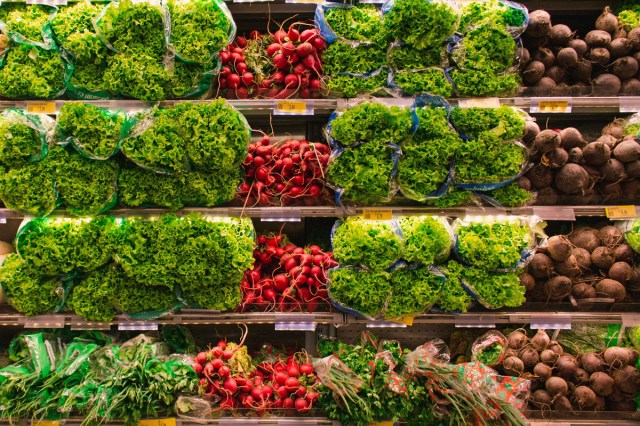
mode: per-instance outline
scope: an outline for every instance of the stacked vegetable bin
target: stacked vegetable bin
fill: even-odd
[[[267,4],[225,4],[217,0],[122,0],[108,3],[78,2],[63,6],[5,3],[0,6],[0,95],[4,99],[0,116],[0,257],[0,423],[23,420],[92,425],[122,420],[127,424],[218,424],[230,421],[368,425],[386,421],[420,425],[524,425],[557,420],[574,425],[599,419],[623,425],[639,422],[640,281],[640,101],[635,94],[640,9],[635,4],[586,6],[589,19],[573,19],[568,12],[577,3],[567,0],[549,13],[507,1],[389,0],[379,7],[370,3],[302,5],[280,4],[266,22]],[[512,98],[520,93],[546,98]]]

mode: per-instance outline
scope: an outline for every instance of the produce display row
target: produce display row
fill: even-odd
[[[600,329],[593,327],[561,333],[555,341],[543,330],[533,333],[520,329],[504,335],[499,330],[455,332],[447,341],[432,339],[415,347],[407,346],[400,341],[379,339],[365,331],[355,343],[320,337],[315,357],[291,343],[285,347],[254,344],[246,328],[237,343],[222,336],[216,344],[200,349],[189,331],[178,326],[166,326],[159,332],[132,337],[94,332],[32,332],[19,335],[0,351],[0,401],[4,402],[0,418],[13,419],[57,420],[80,415],[86,425],[118,419],[131,426],[148,417],[178,416],[184,420],[204,421],[222,416],[326,416],[345,425],[364,425],[382,421],[400,421],[418,425],[466,424],[471,417],[476,425],[527,425],[522,409],[546,411],[551,408],[565,412],[634,411],[639,387],[637,328],[628,330],[621,339],[622,345],[606,344]]]
[[[544,10],[529,11],[521,4],[500,0],[473,2],[406,0],[388,0],[384,5],[319,3],[314,21],[286,22],[266,32],[255,29],[246,36],[235,37],[236,27],[228,8],[220,0],[199,0],[195,2],[166,1],[160,2],[124,0],[105,4],[86,1],[59,7],[13,3],[0,7],[3,59],[0,69],[0,96],[12,99],[96,99],[129,98],[147,101],[209,97],[214,94],[236,99],[255,97],[282,99],[290,98],[345,97],[375,93],[387,96],[409,96],[423,92],[444,97],[507,96],[520,92],[521,79],[530,88],[523,91],[543,95],[640,95],[638,68],[640,13],[635,5],[624,6],[614,14],[607,7],[583,42],[564,24],[551,25],[551,16]]]

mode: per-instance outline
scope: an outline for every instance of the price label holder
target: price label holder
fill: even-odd
[[[491,98],[479,98],[463,99],[459,100],[458,105],[461,108],[500,108],[500,102],[499,98],[493,97]]]
[[[496,320],[495,316],[488,315],[481,315],[477,316],[475,315],[456,315],[454,320],[454,324],[456,328],[496,328]]]
[[[313,104],[305,101],[297,100],[279,100],[275,102],[274,110],[273,115],[314,115],[314,109]]]
[[[67,4],[67,0],[26,0],[26,4],[29,5],[41,5],[58,6],[62,5],[66,6]]]
[[[275,314],[275,331],[307,331],[311,332],[316,330],[317,325],[312,315],[299,315],[279,314]]]
[[[621,315],[620,313],[621,321],[621,322],[624,328],[640,326],[640,316],[636,313],[622,313]]]
[[[531,314],[530,323],[530,328],[533,329],[560,330],[570,330],[572,326],[572,321],[570,315],[565,315],[550,313],[542,313],[538,314]]]
[[[294,208],[265,208],[261,209],[260,214],[260,218],[262,222],[301,222],[301,210]]]
[[[53,101],[27,101],[26,104],[25,110],[27,114],[46,114],[48,115],[56,113],[56,103]]]
[[[373,422],[368,425],[370,426],[394,426],[394,422],[389,420],[385,421]],[[362,4],[362,1],[361,2]]]
[[[162,419],[149,419],[141,420],[139,421],[138,426],[176,426],[177,424],[176,419],[174,418],[164,418]]]
[[[233,3],[261,3],[272,2],[275,0],[233,0]]]
[[[57,420],[32,420],[30,423],[31,426],[60,426],[61,422]]]
[[[7,219],[6,215],[2,214],[0,214],[0,224],[5,224],[7,223]]]
[[[368,321],[366,324],[366,328],[406,328],[408,325],[405,323],[396,322],[388,321]]]
[[[157,331],[159,327],[157,323],[150,322],[144,321],[132,321],[128,322],[122,322],[118,324],[118,331]]]
[[[57,315],[41,315],[24,318],[24,328],[33,329],[43,328],[56,329],[64,328],[65,324],[65,317],[62,315]]]
[[[78,320],[79,321],[72,321],[71,323],[70,330],[110,330],[111,327],[110,323],[96,322],[90,322]]]
[[[553,220],[572,221],[576,221],[575,211],[573,207],[553,206],[534,206],[532,209],[533,214],[543,220]]]
[[[393,216],[393,210],[389,209],[363,209],[362,215],[365,220],[371,220],[380,221],[391,220]]]
[[[630,97],[619,97],[619,111],[623,113],[631,113],[640,112],[640,96],[634,96]]]
[[[532,113],[572,113],[572,98],[567,97],[565,98],[531,98],[530,111]]]
[[[618,220],[633,219],[637,217],[636,208],[634,205],[629,205],[627,206],[618,206],[606,207],[605,211],[608,219],[614,220]]]
[[[404,316],[396,318],[390,319],[391,322],[399,323],[400,324],[404,324],[408,326],[412,326],[414,322],[415,316],[416,315],[406,315],[408,316]]]
[[[360,0],[360,3],[369,4],[383,4],[384,2],[384,0]]]

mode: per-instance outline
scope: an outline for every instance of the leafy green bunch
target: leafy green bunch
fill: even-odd
[[[391,178],[394,166],[394,161],[393,157],[396,153],[396,149],[389,146],[366,143],[359,146],[343,150],[341,154],[330,161],[326,173],[327,180],[330,184],[343,190],[345,199],[353,202],[372,203],[382,202],[388,199],[393,193],[392,182]]]
[[[394,45],[389,49],[388,56],[389,65],[396,70],[413,70],[422,69],[434,66],[440,67],[448,64],[448,61],[446,49],[441,46],[432,46],[422,49],[418,49],[410,45]]]
[[[56,97],[65,89],[66,65],[58,51],[53,49],[47,50],[32,45],[13,43],[11,48],[6,52],[0,61],[0,96],[15,99],[31,99],[35,98],[48,99]]]
[[[170,41],[178,55],[185,60],[203,63],[211,61],[220,50],[227,45],[229,36],[234,24],[230,17],[223,10],[224,4],[217,0],[197,0],[193,1],[179,0],[169,0],[168,5],[171,18],[171,34]]]
[[[484,306],[490,309],[499,309],[505,307],[520,307],[525,301],[525,287],[520,284],[520,281],[517,273],[497,273],[475,268],[467,268],[461,267],[461,278],[477,295],[479,302]]]
[[[13,33],[21,36],[22,41],[27,41],[33,43],[42,43],[48,40],[45,34],[47,26],[52,14],[55,10],[53,7],[44,5],[29,5],[22,3],[11,3],[0,6],[0,20],[3,24],[3,30],[10,34]]]
[[[380,45],[385,44],[389,41],[389,35],[382,29],[383,17],[379,10],[375,5],[358,3],[348,7],[337,7],[327,8],[324,13],[326,21],[329,26],[337,36],[345,39],[364,42],[370,41]]]
[[[516,43],[512,36],[503,29],[496,26],[483,26],[469,32],[462,40],[459,46],[452,52],[452,58],[460,69],[482,71],[488,73],[499,74],[508,70],[513,66],[515,59],[516,47]]]
[[[386,221],[365,220],[359,217],[350,217],[338,225],[332,237],[333,252],[335,260],[341,264],[363,267],[376,271],[383,271],[389,268],[393,263],[402,258],[403,250],[403,242],[394,222]]]
[[[462,7],[460,23],[458,27],[458,32],[465,34],[469,31],[480,26],[489,26],[493,25],[505,28],[510,27],[524,27],[526,19],[526,12],[516,7],[512,7],[497,0],[485,0],[481,2],[468,2]]]
[[[78,102],[66,102],[60,109],[57,119],[57,129],[59,137],[63,140],[70,141],[79,152],[90,158],[101,160],[105,160],[117,153],[125,121],[125,115],[119,112],[112,113],[108,111],[89,104]]]
[[[624,235],[625,240],[633,249],[636,253],[640,253],[640,220],[633,220],[629,228]]]
[[[37,216],[47,215],[56,208],[58,202],[56,189],[55,166],[48,156],[44,159],[35,163],[30,163],[17,167],[12,168],[0,174],[0,197],[7,208],[17,210]]]
[[[469,140],[461,144],[457,154],[454,169],[456,183],[498,183],[512,178],[518,174],[526,160],[525,152],[526,148],[519,144],[513,142],[505,141],[493,132],[485,132],[475,139]]]
[[[451,187],[448,192],[441,197],[431,201],[431,203],[434,207],[443,208],[455,207],[471,205],[474,200],[474,196],[472,191],[465,190],[455,187]]]
[[[64,292],[61,282],[56,278],[43,278],[38,268],[29,264],[16,254],[9,254],[0,268],[0,285],[5,293],[8,300],[15,309],[28,316],[32,316],[54,311],[62,303]]]
[[[445,74],[444,70],[439,68],[429,68],[429,69],[414,71],[401,71],[394,73],[393,78],[394,83],[405,93],[409,95],[413,95],[419,93],[427,93],[433,95],[449,98],[453,95],[453,86]]]
[[[628,7],[625,7],[624,10],[620,10],[617,14],[618,21],[620,26],[627,31],[630,31],[634,28],[640,26],[640,6],[636,5],[629,4]]]
[[[385,318],[392,319],[408,315],[423,313],[438,301],[439,295],[444,279],[444,277],[432,273],[428,267],[419,267],[417,268],[399,268],[395,270],[390,274],[391,298],[385,312]]]
[[[349,268],[338,268],[330,271],[329,276],[329,291],[331,299],[335,302],[345,306],[369,317],[375,317],[381,315],[388,301],[390,293],[390,289],[389,274],[384,272],[378,272]]]
[[[527,249],[533,244],[530,226],[518,220],[511,221],[477,221],[465,223],[461,222],[456,228],[458,254],[462,260],[475,268],[489,271],[503,269],[514,269],[520,260],[523,250]]]
[[[400,41],[419,49],[443,45],[446,39],[454,34],[458,24],[458,15],[448,2],[437,0],[396,0],[391,9],[384,17],[384,26],[395,40]]]
[[[363,44],[353,45],[343,41],[337,41],[330,45],[323,53],[322,58],[323,74],[333,77],[341,73],[345,73],[366,74],[378,70],[386,64],[386,46],[380,46],[373,44]]]
[[[454,260],[450,260],[445,267],[441,268],[445,276],[445,280],[438,298],[437,303],[438,308],[444,312],[466,312],[473,302],[472,297],[466,292],[461,283],[462,270],[465,268]]]
[[[163,63],[154,57],[143,54],[123,54],[114,55],[109,57],[107,62],[107,66],[104,73],[104,87],[112,93],[146,101],[153,101],[165,99],[169,96],[166,89],[169,88],[170,78]]]
[[[450,71],[450,75],[459,96],[481,97],[484,96],[510,96],[514,94],[520,85],[521,79],[519,74],[514,72],[497,75],[490,72],[478,70],[464,70],[454,69]]]
[[[348,109],[331,121],[330,136],[344,146],[352,146],[361,142],[373,144],[386,144],[391,143],[400,144],[411,136],[412,121],[410,109],[396,106],[389,106],[374,102],[365,102],[357,106]]]
[[[207,94],[210,89],[213,79],[217,73],[216,68],[213,63],[200,64],[188,63],[177,60],[173,63],[173,67],[167,70],[168,86],[164,96],[167,98],[179,99],[194,98]]]
[[[476,138],[484,132],[495,129],[502,132],[502,137],[506,140],[517,139],[522,138],[526,122],[524,114],[518,110],[508,106],[503,105],[497,108],[485,108],[481,107],[463,108],[453,108],[451,112],[451,122],[458,131],[472,138]]]
[[[47,151],[46,138],[45,132],[46,130],[44,123],[36,116],[27,116],[20,111],[16,110],[6,110],[0,117],[0,164],[7,167],[21,166],[29,162],[41,160]]]
[[[518,186],[518,183],[512,183],[489,192],[488,195],[497,201],[501,205],[505,207],[520,207],[526,205],[533,197],[532,193]]]
[[[443,262],[448,258],[452,241],[452,236],[446,219],[426,216],[404,216],[399,221],[400,230],[401,230],[404,242],[404,247],[403,258],[409,262],[417,262],[427,265]]]
[[[379,72],[379,73],[366,77],[346,75],[340,74],[332,76],[326,80],[326,89],[332,94],[347,98],[351,98],[361,94],[372,93],[385,86],[387,76],[386,72]]]

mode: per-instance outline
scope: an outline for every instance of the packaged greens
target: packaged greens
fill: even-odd
[[[483,26],[472,30],[463,38],[453,50],[451,58],[460,69],[481,71],[497,75],[513,68],[516,57],[516,43],[512,36],[502,29],[495,26]]]
[[[376,272],[350,267],[341,267],[329,270],[328,283],[329,297],[334,305],[341,310],[354,315],[371,319],[381,318],[390,298],[390,289],[389,274],[385,272]]]
[[[70,76],[72,68],[68,64],[66,59],[56,48],[46,49],[30,44],[13,42],[10,48],[5,50],[0,59],[0,96],[13,99],[52,99],[60,96],[64,93],[66,83]]]
[[[390,87],[400,91],[400,94],[411,96],[417,94],[427,94],[449,98],[453,96],[453,85],[446,73],[445,69],[434,67],[429,68],[397,71],[393,72],[392,77],[389,83]]]
[[[385,66],[386,62],[386,46],[380,46],[369,43],[362,43],[340,40],[328,46],[323,53],[322,58],[323,73],[329,77],[333,77],[342,73],[349,73],[355,75],[366,76]]]
[[[208,63],[217,58],[218,52],[232,42],[235,36],[236,26],[226,4],[219,0],[169,0],[167,5],[170,13],[171,20],[170,43],[178,58],[184,61],[199,63]]]
[[[127,277],[118,267],[112,267],[108,279],[112,281],[113,287],[111,302],[115,310],[128,316],[135,318],[149,319],[154,317],[158,317],[179,305],[173,290],[165,287],[151,286],[136,282]]]
[[[481,305],[488,309],[498,309],[506,307],[519,307],[526,301],[525,296],[525,287],[521,285],[519,278],[519,273],[513,272],[493,272],[481,269],[465,267],[459,264],[455,264],[459,266],[459,272],[462,285]]]
[[[43,159],[47,154],[48,150],[48,143],[47,136],[51,129],[52,121],[47,115],[33,115],[25,114],[22,110],[14,109],[6,109],[0,116],[0,164],[7,167],[21,166],[27,163],[39,161]]]
[[[328,96],[335,97],[352,98],[358,95],[365,95],[384,94],[383,92],[387,79],[388,69],[382,68],[365,75],[346,73],[341,73],[325,78],[325,88]]]
[[[393,43],[389,48],[387,54],[387,60],[390,67],[396,71],[407,70],[412,70],[423,69],[431,67],[444,67],[448,65],[448,58],[447,51],[444,47],[439,45],[427,47],[423,49],[419,49],[412,46],[401,43]]]
[[[409,262],[416,262],[426,265],[441,263],[448,259],[453,241],[453,232],[446,218],[442,217],[418,216],[403,216],[398,222],[404,243],[403,259]]]
[[[34,163],[29,163],[22,166],[12,168],[0,174],[0,197],[7,208],[38,216],[45,216],[52,212],[58,205],[58,198],[56,188],[55,167],[49,158],[45,156],[44,160]]]
[[[640,219],[636,219],[638,220],[620,221],[616,224],[624,234],[625,242],[631,246],[635,252],[640,254]]]
[[[334,259],[342,265],[349,265],[361,267],[375,271],[382,271],[386,270],[402,257],[404,245],[396,221],[386,221],[366,220],[359,217],[352,217],[337,221],[333,228],[331,237]]]
[[[498,26],[504,28],[514,37],[520,35],[526,28],[529,20],[527,8],[521,4],[504,0],[485,0],[481,1],[468,2],[461,7],[461,17],[457,32],[464,34],[471,30],[480,26]]]
[[[172,67],[167,70],[168,78],[168,89],[165,96],[172,99],[178,99],[199,98],[207,96],[210,91],[212,83],[217,75],[220,67],[220,62],[200,64],[187,63],[179,60],[175,60]]]
[[[473,305],[474,300],[464,288],[461,283],[461,269],[459,264],[451,259],[446,266],[438,267],[445,276],[445,280],[436,303],[433,310],[437,311],[453,313],[458,312],[466,312]]]
[[[444,276],[427,267],[418,267],[405,265],[395,269],[389,274],[390,278],[390,286],[391,296],[388,305],[386,306],[384,315],[385,319],[392,320],[409,315],[414,315],[426,312],[437,302],[442,285],[444,281]]]
[[[113,305],[114,292],[117,290],[116,283],[113,277],[113,267],[109,266],[93,272],[74,282],[72,289],[66,300],[66,306],[87,321],[110,322],[117,313]]]
[[[5,3],[0,6],[0,31],[8,36],[12,41],[20,43],[27,43],[44,48],[52,48],[53,42],[50,23],[56,11],[55,7],[48,5],[40,5],[20,3]]]
[[[340,39],[344,39],[361,42],[371,42],[380,45],[386,44],[389,40],[389,36],[383,29],[383,16],[381,12],[375,5],[358,3],[353,4],[329,3],[319,4],[316,9],[315,16],[315,23],[319,28],[321,36],[330,44]]]
[[[461,97],[472,97],[501,96],[503,97],[512,96],[516,93],[520,85],[521,81],[520,75],[516,72],[509,72],[497,75],[491,72],[476,70],[466,70],[452,69],[449,74],[453,82],[456,94]]]
[[[508,106],[503,105],[497,108],[485,108],[481,107],[463,108],[452,108],[450,116],[451,123],[459,132],[463,137],[470,138],[477,138],[484,132],[491,130],[497,130],[505,140],[517,140],[522,138],[527,120],[530,119],[526,113],[522,111]]]
[[[107,64],[103,77],[105,89],[116,95],[146,101],[154,101],[166,99],[168,95],[167,91],[170,87],[170,77],[162,60],[145,54],[137,54],[123,53],[108,57]]]

